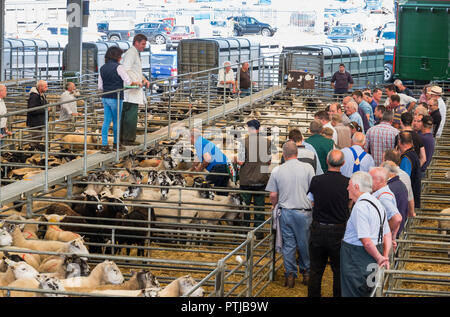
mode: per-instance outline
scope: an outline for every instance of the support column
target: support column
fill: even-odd
[[[0,52],[0,81],[4,81],[5,80],[4,67],[4,43],[5,23],[5,18],[6,12],[5,5],[5,1],[0,1]]]
[[[67,11],[68,33],[67,60],[67,67],[66,71],[71,72],[79,72],[81,75],[82,55],[82,31],[83,11],[82,0],[67,0]]]

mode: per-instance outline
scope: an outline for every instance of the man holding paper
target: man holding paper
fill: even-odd
[[[120,131],[120,143],[127,146],[140,144],[135,141],[136,137],[136,133],[138,114],[138,107],[146,102],[144,92],[141,87],[130,89],[125,89]],[[129,76],[133,82],[140,82],[149,88],[150,82],[143,76],[142,69],[142,62],[140,56],[140,52],[144,51],[146,46],[147,38],[144,34],[136,34],[133,40],[133,46],[129,48],[123,56],[123,61],[122,63],[126,70]]]

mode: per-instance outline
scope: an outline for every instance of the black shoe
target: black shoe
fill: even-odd
[[[119,151],[123,151],[127,149],[121,144],[119,144]],[[117,147],[117,144],[113,144],[113,151],[116,151]]]
[[[295,284],[295,278],[294,273],[290,273],[285,279],[285,285],[283,286],[290,288],[294,288]]]
[[[309,284],[310,276],[309,272],[305,272],[304,274],[303,272],[303,284],[308,286]]]
[[[109,146],[107,145],[105,146],[101,146],[100,151],[103,153],[107,153],[111,152],[111,150]]]

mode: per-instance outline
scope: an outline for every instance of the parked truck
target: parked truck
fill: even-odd
[[[399,2],[397,12],[396,41],[393,61],[394,77],[403,80],[408,80],[425,82],[432,81],[446,81],[450,80],[450,63],[449,59],[450,37],[449,29],[450,21],[450,1],[429,1],[410,0]]]
[[[363,88],[369,85],[379,85],[384,83],[384,48],[379,45],[359,50],[345,45],[309,45],[305,46],[284,47],[282,52],[287,56],[282,58],[280,64],[284,63],[284,67],[280,67],[280,77],[283,73],[286,80],[288,72],[292,70],[298,70],[308,72],[316,76],[316,88],[324,88],[331,89],[330,82],[331,78],[335,72],[339,70],[339,64],[343,63],[354,80],[354,88]]]

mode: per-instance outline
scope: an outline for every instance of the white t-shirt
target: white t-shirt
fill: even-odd
[[[332,125],[330,120],[328,123],[323,126],[324,128],[327,127],[332,129],[333,130],[333,134],[332,138],[335,145],[339,144],[338,143],[338,138],[337,133],[334,127]]]
[[[447,109],[446,105],[442,98],[439,98],[438,101],[438,108],[441,115],[441,122],[437,132],[436,137],[440,137],[442,134],[443,129],[445,124],[446,119],[446,115]]]
[[[218,76],[218,82],[217,87],[223,88],[227,88],[231,89],[233,88],[232,84],[222,84],[219,82],[223,81],[225,82],[228,81],[235,81],[235,75],[233,70],[231,68],[230,71],[227,73],[226,74],[224,69],[219,69]]]
[[[0,99],[0,115],[3,115],[7,114],[7,109],[3,99]],[[2,117],[0,120],[0,128],[6,128],[7,121],[7,117]]]
[[[409,103],[413,102],[417,102],[417,100],[416,99],[405,94],[399,93],[398,94],[399,98],[400,96],[400,104],[403,105],[407,106]],[[384,105],[385,107],[389,106],[390,102],[390,98],[388,97],[385,102]]]

